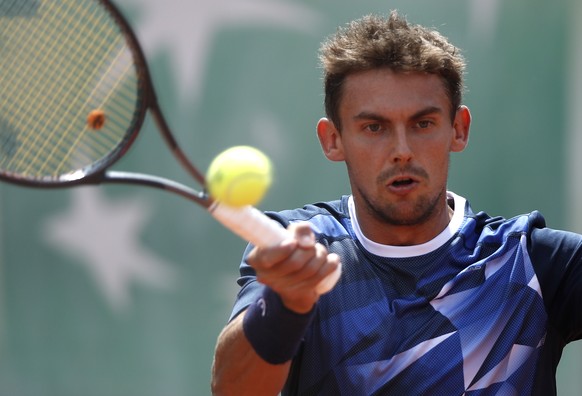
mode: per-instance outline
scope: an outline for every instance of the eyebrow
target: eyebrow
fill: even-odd
[[[382,122],[387,122],[390,120],[385,117],[377,113],[365,111],[362,111],[353,117],[354,120],[374,120]],[[434,106],[429,106],[425,108],[418,111],[411,116],[410,119],[416,119],[421,118],[428,115],[435,114],[442,114],[444,113],[442,108]]]
[[[374,120],[384,122],[389,121],[386,118],[376,113],[366,111],[362,111],[354,116],[353,119],[356,120]]]
[[[411,118],[414,119],[422,118],[422,117],[433,114],[442,114],[445,112],[439,107],[434,106],[430,106],[426,108],[421,110],[414,114]]]

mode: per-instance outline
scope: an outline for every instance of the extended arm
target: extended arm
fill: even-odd
[[[327,253],[327,249],[316,242],[308,224],[290,226],[293,238],[274,248],[255,248],[247,258],[247,262],[256,270],[257,280],[266,285],[261,304],[252,305],[227,325],[220,335],[217,344],[212,372],[212,390],[215,395],[243,395],[247,394],[276,395],[280,392],[288,376],[292,355],[286,357],[290,346],[294,343],[298,344],[304,333],[300,331],[280,337],[276,335],[289,329],[302,329],[301,323],[307,324],[312,315],[316,303],[319,298],[316,289],[319,282],[339,266],[339,259],[336,255]]]
[[[243,312],[223,329],[218,339],[212,371],[212,393],[217,396],[228,395],[257,395],[260,388],[260,394],[269,395],[277,395],[283,387],[289,372],[290,361],[283,364],[273,365],[268,363],[258,356],[244,334],[242,323],[245,312]]]

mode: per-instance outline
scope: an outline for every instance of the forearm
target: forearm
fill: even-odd
[[[258,356],[248,341],[243,330],[243,319],[245,311],[236,318],[223,330],[218,339],[212,371],[212,391],[215,396],[230,395],[278,395],[284,385],[289,372],[290,362],[274,365],[268,363]]]

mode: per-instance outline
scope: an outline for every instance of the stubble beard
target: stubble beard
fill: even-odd
[[[402,208],[403,204],[382,202],[378,203],[373,202],[367,195],[360,191],[360,195],[365,203],[365,210],[373,217],[388,225],[395,226],[414,226],[424,224],[437,213],[439,205],[444,201],[445,192],[441,191],[434,196],[421,196],[417,198],[415,202],[410,202],[406,203],[408,207]]]

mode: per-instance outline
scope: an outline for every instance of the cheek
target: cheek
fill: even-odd
[[[432,173],[432,177],[440,184],[446,183],[448,178],[448,174],[450,162],[450,155],[446,155],[437,157],[430,166],[430,172]]]
[[[450,146],[441,144],[436,147],[432,150],[424,150],[424,152],[419,152],[416,158],[422,167],[430,174],[432,179],[439,180],[446,179],[448,174],[448,170],[450,162]]]
[[[344,152],[345,156],[345,161],[349,177],[354,182],[361,185],[367,185],[373,182],[377,178],[379,173],[383,170],[383,164],[379,161],[377,156],[372,155],[369,151],[359,152],[347,151],[349,152]]]

